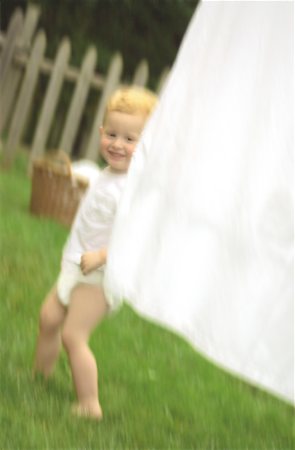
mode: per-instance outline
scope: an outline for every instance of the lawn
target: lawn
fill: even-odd
[[[295,449],[294,408],[269,394],[252,387],[217,368],[196,352],[185,342],[177,336],[140,318],[127,305],[106,320],[92,336],[91,346],[98,360],[101,402],[104,410],[104,420],[100,423],[73,418],[70,414],[70,406],[74,399],[69,369],[65,354],[61,355],[53,378],[46,384],[40,380],[31,381],[31,368],[38,323],[38,312],[42,300],[58,273],[61,250],[68,231],[54,222],[32,216],[29,212],[30,182],[26,175],[26,156],[22,153],[11,170],[0,173],[0,215],[1,251],[0,306],[1,354],[0,450],[32,449],[165,450],[209,449],[214,450],[264,450]]]

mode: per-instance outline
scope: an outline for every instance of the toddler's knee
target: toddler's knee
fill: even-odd
[[[48,308],[44,307],[42,307],[40,312],[39,319],[39,327],[41,331],[46,333],[55,332],[59,327],[59,322],[57,319],[51,312]]]
[[[62,330],[62,332],[61,336],[63,345],[68,354],[69,353],[76,348],[79,342],[79,340],[74,330],[66,327]]]

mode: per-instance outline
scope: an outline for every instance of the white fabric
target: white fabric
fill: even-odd
[[[108,166],[101,173],[93,184],[88,189],[82,201],[72,226],[70,234],[63,250],[62,263],[69,261],[79,265],[82,254],[88,251],[93,251],[107,247],[116,212],[121,194],[126,181],[126,173],[120,173],[112,171]]]
[[[84,276],[78,264],[73,263],[64,261],[62,270],[60,272],[57,282],[57,293],[59,300],[65,307],[69,306],[71,294],[74,287],[81,283],[84,284],[88,284],[96,286],[102,286],[103,282],[104,271],[100,268],[89,273]]]
[[[82,178],[90,183],[91,185],[95,183],[102,170],[95,162],[88,160],[84,159],[76,161],[71,164],[72,175],[75,177]]]
[[[174,330],[186,338],[197,349],[223,367],[289,401],[294,402],[293,266],[292,183],[293,108],[293,4],[289,2],[208,2],[200,5],[190,24],[158,106],[144,132],[130,167],[126,187],[119,208],[109,249],[104,288],[115,298],[124,298],[141,314]]]

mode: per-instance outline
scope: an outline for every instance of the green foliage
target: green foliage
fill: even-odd
[[[57,275],[61,250],[67,233],[65,228],[49,220],[39,219],[29,214],[30,182],[26,175],[27,158],[22,154],[10,172],[2,172],[0,178],[0,234],[1,238],[0,283],[1,374],[0,393],[1,398],[0,415],[0,448],[4,450],[30,449],[67,450],[89,449],[108,450],[210,450],[291,450],[294,446],[294,411],[292,407],[266,393],[248,385],[217,368],[198,354],[184,341],[170,332],[139,318],[127,305],[103,322],[92,336],[91,345],[98,361],[100,384],[100,394],[105,416],[100,424],[71,417],[70,406],[74,398],[68,363],[63,353],[58,363],[54,377],[48,384],[31,380],[31,367],[38,324],[38,313],[42,299]]]
[[[79,65],[88,46],[93,43],[98,51],[98,68],[102,73],[106,72],[110,59],[114,52],[118,50],[122,53],[124,62],[124,77],[126,82],[130,80],[139,61],[143,58],[148,58],[151,76],[150,83],[151,87],[155,87],[156,82],[164,68],[172,65],[184,33],[199,0],[62,0],[35,0],[32,2],[41,6],[40,26],[45,29],[48,39],[48,56],[54,58],[60,40],[66,35],[70,37],[72,44],[72,61],[73,65]],[[3,23],[5,27],[8,19],[16,5],[26,8],[27,0],[2,0]]]

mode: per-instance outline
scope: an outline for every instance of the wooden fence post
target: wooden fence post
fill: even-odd
[[[99,127],[101,126],[106,105],[107,101],[109,97],[116,88],[119,83],[120,78],[123,66],[122,58],[120,54],[116,53],[113,58],[111,62],[105,82],[100,101],[99,102],[91,132],[88,146],[86,152],[86,158],[95,161],[97,161],[99,157]]]
[[[68,38],[64,38],[59,48],[50,80],[45,97],[42,107],[40,117],[35,132],[30,158],[30,165],[34,158],[38,157],[44,153],[47,139],[52,120],[57,104],[64,77],[71,51],[71,46]]]
[[[15,67],[12,60],[11,63],[7,70],[8,70],[7,75],[5,78],[5,82],[2,88],[1,103],[3,108],[0,127],[0,133],[5,128],[10,117],[12,108],[20,81],[23,74],[23,72],[19,67]],[[35,31],[40,13],[40,7],[29,3],[26,13],[22,30],[19,36],[19,41],[16,42],[17,47],[14,52],[13,56],[20,51],[28,51],[30,47],[33,35]]]
[[[149,70],[148,63],[146,59],[143,59],[139,64],[136,69],[134,74],[132,84],[144,87],[147,83],[148,78],[149,74]]]
[[[40,31],[37,35],[35,40],[29,60],[27,64],[26,70],[20,90],[14,111],[10,126],[7,140],[4,149],[4,158],[3,163],[5,167],[9,167],[12,163],[15,157],[25,126],[37,81],[40,68],[40,63],[44,55],[46,44],[46,37],[44,32]]]
[[[2,96],[3,96],[4,88],[9,70],[15,50],[17,44],[21,33],[23,28],[23,15],[20,9],[16,9],[10,21],[3,48],[0,61],[0,84],[1,102],[2,108],[1,106],[0,128],[0,132],[2,128],[1,126],[5,112],[5,107]]]
[[[167,80],[170,70],[169,66],[168,68],[167,66],[162,72],[159,79],[157,84],[156,91],[159,95],[164,86]]]
[[[8,29],[4,43],[0,61],[0,82],[2,87],[10,65],[15,49],[17,43],[23,28],[23,15],[21,9],[17,8],[14,13],[9,23]]]
[[[33,37],[36,29],[40,14],[40,7],[35,4],[29,3],[27,8],[26,13],[24,20],[23,33],[21,38],[21,42],[22,46],[26,49],[26,47],[30,46]]]
[[[74,140],[76,136],[82,115],[84,108],[91,81],[95,68],[97,57],[97,53],[95,47],[90,47],[84,58],[80,73],[73,96],[61,138],[59,148],[70,154],[73,146]]]

